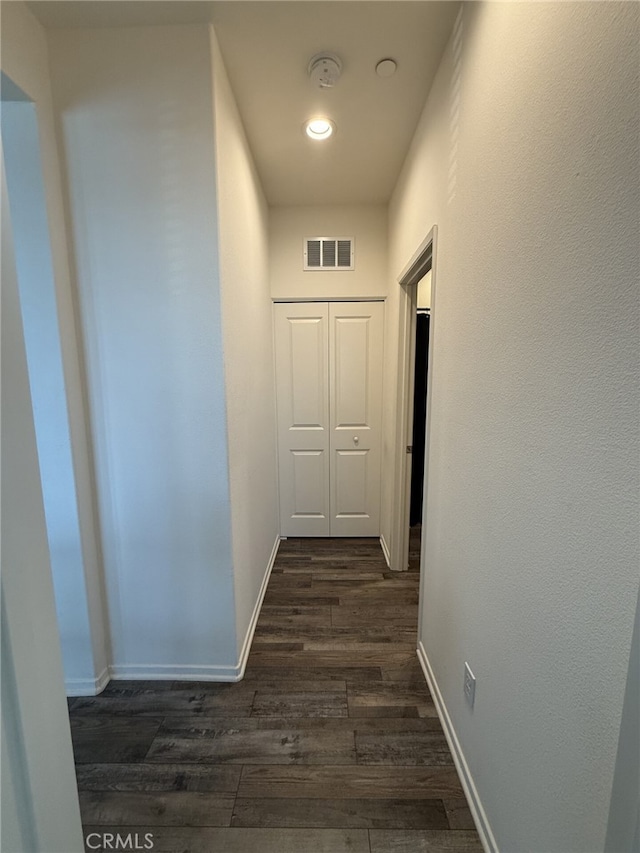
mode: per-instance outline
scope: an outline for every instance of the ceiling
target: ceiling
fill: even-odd
[[[114,0],[41,0],[27,4],[46,28],[120,26],[213,22],[264,190],[270,205],[387,203],[393,189],[434,76],[459,9],[458,2],[387,0],[224,0],[217,2]],[[342,75],[335,88],[315,89],[306,72],[311,57],[324,50],[337,54],[343,62]],[[334,120],[337,132],[325,142],[310,141],[302,131],[305,120],[320,113]],[[395,75],[387,80],[376,76],[375,65],[382,58],[392,58],[398,63]]]

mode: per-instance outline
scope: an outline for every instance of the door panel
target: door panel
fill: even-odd
[[[347,429],[365,426],[368,420],[367,401],[368,384],[367,380],[369,348],[368,344],[369,330],[369,317],[337,317],[333,319],[334,325],[335,370],[333,377],[336,383],[334,401],[335,409],[333,421],[336,429]]]
[[[379,536],[381,445],[381,403],[383,327],[383,305],[379,303],[334,303],[329,306],[330,415],[331,423],[330,452],[331,536]]]
[[[326,514],[323,510],[326,504],[325,497],[325,477],[326,453],[322,451],[311,451],[291,450],[291,458],[293,482],[293,497],[291,509],[291,518],[326,518]]]
[[[342,519],[367,517],[367,474],[368,450],[353,451],[347,450],[338,450],[336,454],[336,472],[335,505],[333,509],[336,518]]]
[[[326,425],[326,380],[325,376],[326,318],[288,317],[291,395],[290,426],[294,429],[323,429]]]
[[[274,305],[280,499],[281,534],[287,536],[328,536],[330,532],[329,497],[329,390],[328,367],[328,303],[288,304]]]

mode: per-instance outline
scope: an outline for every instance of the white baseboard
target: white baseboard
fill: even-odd
[[[156,680],[236,682],[243,678],[255,630],[270,577],[280,544],[281,539],[279,535],[274,543],[243,644],[238,663],[234,666],[196,665],[167,665],[149,664],[113,665],[109,667],[109,678],[128,680]],[[74,693],[68,695],[95,695],[95,691],[89,694]]]
[[[462,749],[430,664],[422,642],[418,642],[417,655],[427,682],[457,770],[484,849],[488,853],[499,853],[498,847]]]
[[[277,555],[281,540],[279,534],[275,540],[265,573],[248,628],[240,655],[238,665],[238,681],[243,678],[255,630],[270,577]]]
[[[65,679],[65,685],[66,695],[69,697],[94,696],[99,694],[104,690],[110,679],[109,669],[105,667],[96,679]]]
[[[388,568],[391,569],[390,552],[384,536],[381,533],[380,538],[380,543]]]
[[[167,680],[235,682],[240,679],[238,666],[192,665],[125,664],[121,665],[116,664],[109,667],[109,671],[111,679],[134,680]]]

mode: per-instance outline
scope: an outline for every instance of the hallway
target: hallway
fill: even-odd
[[[402,575],[388,572],[377,539],[291,539],[282,541],[261,612],[244,680],[236,684],[172,682],[111,682],[101,696],[69,700],[78,781],[87,849],[100,850],[103,833],[138,833],[142,845],[145,833],[153,833],[153,849],[165,853],[347,853],[481,853],[482,849],[415,652],[419,574],[415,568]]]

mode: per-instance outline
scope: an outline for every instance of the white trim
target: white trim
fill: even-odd
[[[486,853],[499,853],[499,849],[468,765],[454,727],[427,656],[423,643],[419,641],[417,655],[430,691],[462,784],[481,842]]]
[[[272,297],[272,304],[287,303],[318,303],[351,302],[386,302],[387,298],[386,296],[375,295],[377,296],[348,296],[340,297],[320,298],[316,296],[304,297],[295,296],[291,297]]]
[[[429,265],[432,261],[434,229],[432,229],[416,250],[414,254],[396,280],[403,286],[415,285],[426,273],[425,267]]]
[[[227,682],[238,682],[243,678],[255,630],[270,577],[282,537],[277,535],[270,557],[247,631],[238,662],[235,666],[197,665],[180,665],[136,664],[114,665],[109,667],[109,677],[126,680],[173,680]],[[77,695],[94,695],[92,694],[73,694]]]
[[[383,534],[380,534],[380,543],[383,554],[386,562],[389,569],[391,569],[390,554],[389,549]]]
[[[237,680],[241,680],[243,678],[254,634],[271,573],[276,559],[281,540],[279,534],[275,540],[255,606],[247,631],[239,659],[238,666],[239,674]]]
[[[280,476],[280,452],[278,436],[278,431],[279,417],[278,410],[276,348],[276,314],[275,301],[272,300],[271,315],[272,365],[272,390],[274,405],[273,409],[276,461],[276,491],[275,495],[277,511],[277,528],[280,533],[280,541],[284,538],[281,533],[282,527],[281,499]]]
[[[240,680],[239,666],[191,665],[185,665],[175,664],[171,665],[149,664],[117,664],[109,667],[110,676],[114,679],[133,680],[171,680],[235,682]]]
[[[110,679],[109,667],[104,667],[101,673],[94,679],[65,679],[65,685],[66,695],[69,697],[94,696],[100,694],[106,687]]]
[[[100,674],[96,680],[96,695],[100,693],[105,689],[109,682],[110,678],[109,667],[105,666]]]
[[[399,329],[398,338],[396,385],[396,409],[395,440],[393,452],[395,458],[393,477],[393,505],[391,545],[391,567],[404,572],[408,567],[409,532],[408,499],[410,484],[407,473],[408,461],[406,447],[411,441],[408,434],[409,413],[408,408],[412,402],[409,392],[411,377],[410,356],[414,331],[411,324],[413,319],[412,296],[415,301],[415,287],[400,285]]]
[[[426,529],[426,498],[428,482],[428,462],[430,438],[432,382],[434,361],[436,264],[438,227],[434,224],[398,278],[400,294],[398,344],[398,366],[396,382],[396,432],[394,448],[393,501],[391,536],[391,567],[404,572],[408,568],[410,492],[411,478],[406,445],[411,443],[410,429],[412,425],[413,399],[413,368],[412,359],[415,347],[416,319],[417,276],[423,269],[422,261],[430,257],[431,269],[431,319],[429,349],[429,367],[427,379],[427,415],[425,433],[425,456],[422,531],[423,543]],[[420,580],[422,597],[423,572],[421,567]]]
[[[432,256],[431,279],[430,308],[430,331],[429,336],[426,409],[424,466],[423,473],[423,498],[421,532],[420,588],[419,593],[418,636],[422,636],[422,615],[424,611],[422,604],[424,600],[426,579],[425,561],[426,545],[426,535],[428,524],[429,462],[431,439],[432,405],[435,350],[435,315],[437,295],[436,291],[437,275],[437,248],[438,238],[437,225],[432,228]],[[407,559],[408,557],[409,543],[407,539]]]

